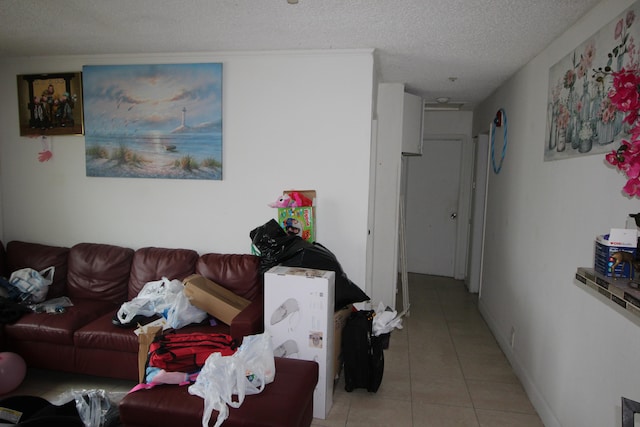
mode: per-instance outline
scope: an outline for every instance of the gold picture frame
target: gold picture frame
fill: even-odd
[[[82,81],[81,72],[65,72],[60,73],[17,75],[19,110],[19,124],[21,136],[39,135],[75,135],[84,133],[82,95]]]

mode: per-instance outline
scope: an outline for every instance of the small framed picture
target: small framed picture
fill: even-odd
[[[60,73],[21,75],[17,76],[19,108],[20,136],[34,135],[56,135],[83,134],[82,78],[80,72]]]

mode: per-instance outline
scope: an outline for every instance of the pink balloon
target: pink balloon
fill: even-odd
[[[9,352],[0,352],[0,395],[2,395],[10,392],[17,388],[23,381],[26,373],[26,364],[22,357],[15,353]]]

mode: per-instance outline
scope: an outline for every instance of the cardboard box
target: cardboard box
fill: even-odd
[[[195,274],[184,279],[184,292],[191,304],[205,311],[217,319],[228,325],[243,310],[250,304],[250,301],[235,294],[231,291],[200,275]]]
[[[341,355],[342,345],[342,331],[350,314],[352,311],[352,306],[350,303],[348,306],[334,313],[334,378],[334,384],[339,379],[342,368],[342,359]]]
[[[610,234],[601,235],[596,237],[595,246],[594,268],[596,272],[608,277],[612,277],[613,273],[612,268],[613,262],[610,258],[615,253],[621,251],[629,252],[636,256],[638,234],[636,230],[630,229],[611,229]],[[620,264],[615,267],[615,276],[621,278],[633,278],[634,274],[634,268],[628,263]]]
[[[335,345],[334,338],[335,326],[332,320],[334,316],[334,304],[335,272],[295,267],[275,266],[264,274],[264,314],[265,332],[271,334],[275,356],[317,361],[319,368],[319,377],[314,391],[313,402],[313,417],[322,419],[326,418],[332,406],[333,397]]]
[[[289,194],[293,192],[297,192],[312,200],[312,206],[304,207],[294,207],[278,208],[278,223],[287,233],[297,235],[310,242],[314,242],[316,237],[315,204],[316,193],[315,190],[287,190],[282,193]]]
[[[156,337],[162,333],[163,329],[163,325],[159,324],[148,324],[139,328],[136,332],[138,335],[139,344],[138,357],[139,383],[143,383],[145,379],[146,364],[150,345]]]

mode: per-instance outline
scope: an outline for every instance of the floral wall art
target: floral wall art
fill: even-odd
[[[198,64],[103,65],[83,67],[83,76],[85,124],[85,152],[87,176],[101,177],[154,178],[222,180],[222,63],[203,63]]]
[[[640,51],[637,44],[640,40],[640,25],[636,22],[639,15],[640,2],[636,2],[629,8],[566,56],[550,68],[544,157],[545,161],[571,158],[579,156],[604,153],[617,148],[623,138],[627,138],[630,133],[630,124],[624,121],[625,113],[619,110],[610,98],[613,82],[613,74],[622,70],[638,69]]]

